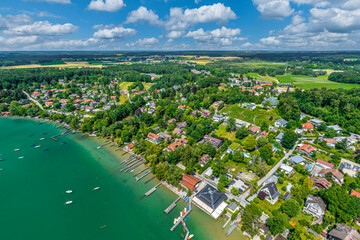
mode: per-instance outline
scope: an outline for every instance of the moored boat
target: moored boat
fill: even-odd
[[[72,193],[72,190],[67,190],[66,193]]]
[[[73,201],[69,201],[65,202],[65,205],[68,205],[73,203]]]
[[[45,140],[45,138],[40,138],[40,140]]]
[[[37,146],[34,147],[37,148],[41,147],[41,145],[37,145]]]
[[[194,234],[192,234],[187,238],[190,239],[194,237]]]
[[[92,189],[94,190],[92,191],[100,189],[100,187],[96,187]]]
[[[45,149],[43,150],[46,151],[49,149],[47,148]]]
[[[19,156],[19,159],[23,159],[24,157],[25,156],[21,156],[20,158]]]
[[[20,149],[14,149],[14,151],[20,151]]]

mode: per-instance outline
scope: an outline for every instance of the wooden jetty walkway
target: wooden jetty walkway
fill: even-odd
[[[125,173],[128,172],[132,171],[141,165],[146,161],[144,160],[140,159],[142,160],[140,160],[136,162],[131,166],[130,165],[126,171],[125,169]]]
[[[155,178],[155,176],[152,177],[146,181],[145,182],[144,184],[146,184]]]
[[[159,183],[154,187],[144,194],[145,196],[149,196],[154,192],[156,191],[158,187],[163,183],[161,182]]]
[[[190,232],[187,227],[185,222],[182,220],[181,221],[181,222],[183,226],[186,231],[186,235],[184,239],[185,240],[187,240],[190,234]]]
[[[136,177],[136,181],[138,181],[145,177],[151,173],[151,171],[149,171],[147,172],[141,176],[140,177]]]
[[[222,228],[224,229],[231,220],[231,218],[229,218],[227,222],[224,224]]]
[[[181,218],[181,219],[174,224],[173,227],[171,227],[170,231],[174,231],[178,225],[182,222],[183,222],[183,221],[192,210],[192,205],[191,207],[192,199],[193,198],[190,198],[189,205],[189,209]]]
[[[109,140],[110,141],[105,142],[103,145],[96,147],[99,149],[103,147],[112,143],[113,143],[113,142]]]
[[[143,160],[136,159],[135,160],[130,162],[126,167],[120,170],[120,172],[124,172],[123,171],[127,172],[127,170],[128,170],[132,167],[138,163],[142,161]]]
[[[149,169],[151,167],[146,167],[146,168],[138,172],[133,175],[134,177],[143,172]]]
[[[227,237],[235,230],[239,223],[238,221],[234,221],[236,222],[232,222],[234,223],[227,232],[226,235]]]
[[[178,197],[169,207],[164,210],[165,213],[167,214],[176,207],[176,203],[182,198],[180,197]]]
[[[59,140],[55,138],[62,135],[64,135],[70,132],[70,130],[67,131],[56,135],[55,135],[51,137],[50,138],[56,141],[57,141]]]

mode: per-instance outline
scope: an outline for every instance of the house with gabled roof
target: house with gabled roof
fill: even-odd
[[[309,123],[311,122],[308,122],[301,124],[303,129],[307,131],[308,130],[314,130],[314,128],[313,124]]]
[[[325,177],[326,174],[330,172],[332,173],[332,176],[333,180],[339,184],[343,184],[344,180],[344,175],[337,169],[332,169],[326,168],[328,169],[323,169],[317,174],[320,176]]]
[[[218,138],[211,137],[207,135],[205,135],[204,138],[204,142],[210,142],[215,148],[219,148],[221,145],[223,141],[220,139],[216,139]]]
[[[260,131],[261,131],[261,128],[255,125],[252,125],[249,129],[249,133],[251,134],[255,134]]]
[[[334,167],[334,164],[330,163],[320,159],[317,159],[316,163],[321,166],[325,168],[330,168],[330,169]]]
[[[299,152],[306,154],[311,155],[314,153],[316,149],[312,146],[308,144],[304,144],[299,148]]]
[[[162,138],[158,135],[154,133],[150,132],[147,136],[147,140],[153,143],[153,144],[157,144],[160,143],[161,139]]]
[[[332,185],[331,183],[324,178],[318,177],[311,177],[310,179],[313,183],[316,186],[321,189],[329,189]]]
[[[311,195],[308,195],[308,197],[305,203],[305,205],[303,209],[303,212],[311,214],[314,217],[318,219],[323,217],[325,214],[326,209],[326,205],[322,198],[320,197],[315,196]]]
[[[279,195],[280,193],[275,183],[276,182],[271,182],[267,184],[259,191],[258,195],[258,199],[259,198],[262,200],[266,199],[267,197],[271,199],[271,200],[275,200]]]
[[[192,191],[196,189],[201,181],[202,180],[192,175],[188,174],[184,173],[186,174],[183,174],[181,181],[180,179],[180,184],[189,189]]]

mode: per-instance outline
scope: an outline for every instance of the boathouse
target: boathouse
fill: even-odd
[[[227,200],[227,199],[226,195],[219,191],[211,185],[207,184],[203,189],[201,189],[199,193],[195,195],[193,199],[193,203],[194,203],[201,209],[205,212],[212,216],[215,220],[216,219],[221,215],[223,211],[227,206],[228,204],[224,201]]]
[[[192,191],[196,189],[198,186],[199,182],[202,180],[192,175],[188,174],[183,174],[181,181],[180,179],[180,184],[189,189]]]

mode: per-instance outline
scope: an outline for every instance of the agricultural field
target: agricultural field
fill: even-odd
[[[296,86],[303,89],[321,88],[325,87],[331,89],[343,88],[346,89],[356,88],[360,88],[360,85],[356,84],[350,84],[333,82],[328,80],[328,76],[311,77],[307,76],[299,75],[279,75],[275,77],[279,80],[280,83],[292,83]]]
[[[265,81],[278,83],[279,82],[277,78],[276,77],[266,76],[262,76],[256,73],[249,73],[244,75],[247,75],[245,76],[256,78],[258,80],[260,80]]]
[[[230,63],[230,65],[241,67],[273,67],[284,66],[284,67],[288,64],[285,62],[271,62],[256,60],[248,60],[250,61],[238,62]]]
[[[224,113],[224,112],[228,113],[226,115],[231,117],[245,121],[259,126],[265,121],[267,121],[272,124],[275,120],[281,118],[276,111],[276,109],[267,110],[256,108],[255,110],[251,110],[246,108],[243,108],[238,105],[231,105],[226,107],[219,113]],[[269,119],[272,117],[272,120]]]
[[[5,69],[14,69],[33,68],[41,68],[48,67],[67,68],[76,68],[85,67],[98,68],[102,68],[103,66],[103,64],[91,64],[87,62],[61,62],[57,63],[46,63],[38,64],[20,65],[16,66],[2,67]]]

